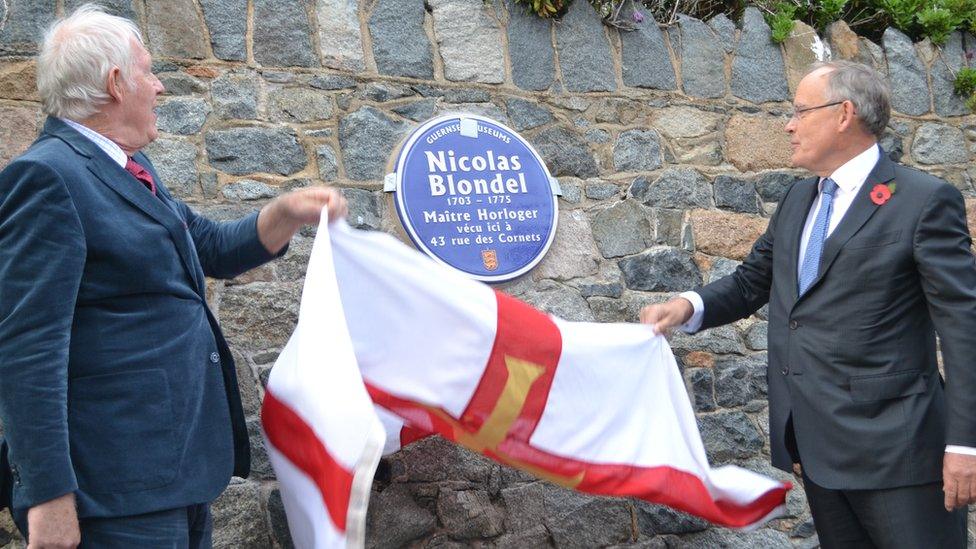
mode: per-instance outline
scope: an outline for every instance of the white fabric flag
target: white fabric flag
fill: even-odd
[[[348,335],[356,358],[339,361],[331,345],[323,345],[321,355],[282,353],[269,381],[269,391],[277,396],[276,375],[279,369],[293,369],[295,360],[311,360],[319,372],[296,383],[331,414],[329,420],[352,415],[340,407],[364,385],[389,426],[403,425],[404,442],[433,432],[497,460],[562,485],[590,493],[632,497],[662,503],[728,527],[752,528],[781,513],[790,485],[730,465],[712,470],[709,466],[686,389],[666,341],[644,325],[568,322],[543,314],[524,303],[440,265],[386,234],[353,230],[341,220],[327,228],[321,224],[306,279],[305,292],[319,284],[333,291],[337,284],[340,298],[329,299],[331,310],[305,314],[311,303],[305,295],[296,336],[314,332],[319,338]],[[315,433],[348,438],[324,438],[323,446],[363,448],[377,443],[352,442],[369,430],[333,434],[315,429]],[[334,367],[357,363],[362,377],[356,390],[354,375],[333,376]],[[328,272],[317,267],[329,253],[329,237],[335,279],[321,280]],[[325,396],[320,389],[327,385],[347,395],[345,400]],[[397,450],[396,432],[388,434],[386,451]],[[292,508],[285,504],[293,534]],[[306,499],[301,505],[321,505],[320,501]],[[286,480],[279,477],[284,495]]]

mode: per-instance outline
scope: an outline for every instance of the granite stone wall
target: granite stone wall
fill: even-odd
[[[890,156],[944,178],[961,189],[975,215],[976,119],[951,92],[953,76],[976,39],[956,33],[941,51],[889,28],[879,45],[857,36],[841,21],[821,36],[800,23],[783,47],[772,43],[760,12],[748,8],[742,20],[683,18],[667,29],[649,19],[629,34],[605,27],[585,1],[577,0],[560,22],[539,20],[508,0],[105,0],[107,7],[139,22],[154,58],[154,69],[168,89],[159,106],[160,137],[147,150],[172,192],[217,220],[234,218],[291,189],[322,183],[340,186],[351,203],[350,221],[360,227],[397,233],[399,224],[381,185],[395,148],[413,127],[438,113],[467,112],[492,117],[520,131],[540,152],[563,187],[557,236],[547,256],[535,270],[502,288],[540,308],[572,320],[635,322],[639,308],[730,272],[747,253],[788,185],[805,173],[790,168],[785,113],[803,67],[824,54],[868,62],[890,77],[896,111],[882,143]],[[531,478],[436,439],[428,439],[383,460],[374,485],[367,540],[369,547],[720,547],[814,547],[818,544],[800,487],[791,493],[786,516],[752,533],[728,532],[669,509],[628,500],[587,497]],[[299,234],[285,258],[230,281],[209,281],[210,300],[234,349],[252,436],[254,468],[249,480],[236,479],[214,506],[217,547],[291,547],[279,493],[258,432],[262,385],[297,319],[298,300],[313,232]],[[763,310],[751,318],[695,336],[677,334],[672,338],[712,463],[734,463],[800,484],[768,465],[765,371],[767,324]],[[0,0],[0,166],[27,148],[43,121],[36,93],[34,55],[44,26],[82,0]],[[0,546],[22,546],[5,513],[0,520]]]

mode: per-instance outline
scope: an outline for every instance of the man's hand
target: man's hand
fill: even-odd
[[[689,320],[694,312],[693,304],[683,297],[676,297],[663,304],[646,305],[640,312],[640,323],[651,324],[656,334],[669,335],[674,328],[683,324]]]
[[[73,492],[30,508],[28,512],[28,549],[54,549],[75,548],[80,544],[80,531],[75,504],[75,497]]]
[[[943,472],[945,499],[944,503],[946,510],[951,511],[955,508],[965,506],[976,501],[976,456],[950,452],[946,452],[944,457]]]
[[[270,253],[276,253],[285,246],[302,225],[319,223],[322,208],[327,206],[330,222],[346,216],[348,209],[346,200],[337,189],[329,187],[311,187],[294,191],[281,196],[269,203],[261,210],[258,220],[258,232],[260,241]]]

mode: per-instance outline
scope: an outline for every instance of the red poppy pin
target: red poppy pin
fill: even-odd
[[[870,197],[873,203],[879,206],[887,202],[896,191],[896,183],[891,183],[889,184],[878,184],[871,189]]]

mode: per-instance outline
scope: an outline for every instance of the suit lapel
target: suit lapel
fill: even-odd
[[[818,187],[818,178],[815,177],[798,183],[802,186],[797,189],[798,197],[796,211],[789,212],[789,216],[783,220],[788,219],[790,224],[787,228],[787,255],[790,259],[789,264],[789,272],[792,301],[795,303],[798,298],[798,267],[800,243],[804,226],[809,211],[817,197]]]
[[[121,167],[103,156],[94,155],[88,164],[88,169],[102,182],[135,207],[165,227],[169,232],[184,265],[196,287],[201,286],[192,258],[185,224],[171,208],[164,203],[162,199],[152,195],[145,187]]]
[[[870,197],[871,190],[878,184],[886,183],[894,178],[894,165],[883,150],[878,162],[861,187],[847,211],[836,228],[825,241],[817,276],[806,293],[812,291],[820,282],[834,261],[845,244],[854,236],[876,211],[879,206],[873,203]]]

